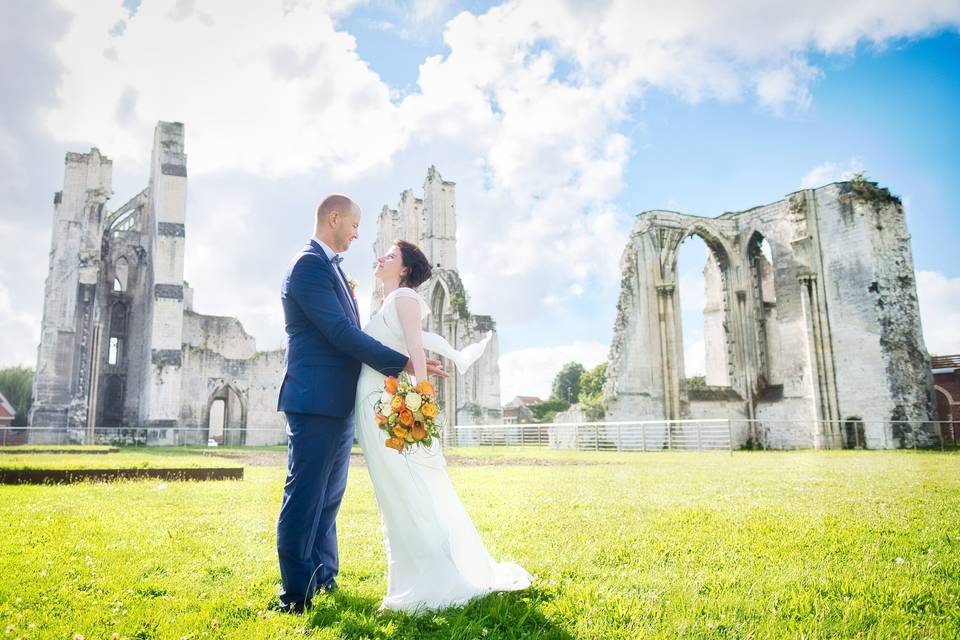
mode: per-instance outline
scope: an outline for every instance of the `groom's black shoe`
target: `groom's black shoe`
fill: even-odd
[[[278,601],[273,605],[272,610],[282,613],[295,614],[303,614],[305,610],[302,602],[283,603],[282,601]],[[310,602],[307,602],[306,610],[310,608]]]
[[[332,581],[326,584],[320,585],[319,584],[316,590],[316,594],[321,595],[325,593],[330,593],[337,590],[338,587],[336,581]]]

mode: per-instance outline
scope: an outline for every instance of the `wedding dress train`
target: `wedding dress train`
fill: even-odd
[[[359,379],[355,413],[357,438],[363,450],[381,514],[388,567],[387,591],[382,608],[409,611],[423,611],[464,603],[473,598],[490,592],[520,590],[529,586],[533,577],[516,563],[493,561],[454,489],[446,472],[446,462],[437,440],[428,451],[419,445],[403,455],[385,446],[386,434],[376,425],[374,404],[383,390],[384,375],[364,365]],[[402,288],[391,292],[363,330],[385,345],[407,355],[405,342],[395,304],[396,298],[406,296],[418,300],[423,318],[429,313],[429,307],[414,290]],[[458,352],[439,335],[423,332],[423,343],[426,350],[450,358],[461,373],[480,357],[491,336]]]

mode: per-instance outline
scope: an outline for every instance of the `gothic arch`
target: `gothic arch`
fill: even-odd
[[[206,427],[206,440],[213,439],[223,446],[242,446],[246,440],[247,412],[247,403],[245,397],[233,383],[221,382],[208,397],[204,420]]]

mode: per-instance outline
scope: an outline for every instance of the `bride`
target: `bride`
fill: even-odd
[[[380,608],[416,612],[465,603],[472,598],[495,591],[521,590],[529,586],[533,577],[519,565],[508,562],[494,562],[450,483],[438,439],[428,449],[418,446],[403,454],[385,446],[386,434],[377,427],[374,404],[383,391],[384,375],[364,364],[359,378],[355,410],[356,434],[364,453],[381,515],[388,567],[387,592]],[[417,380],[426,379],[425,348],[452,359],[461,373],[479,358],[491,336],[458,352],[440,336],[422,331],[422,321],[429,313],[429,306],[414,289],[431,276],[430,263],[415,244],[399,240],[375,264],[375,276],[383,286],[383,304],[362,330],[382,343],[410,357]]]

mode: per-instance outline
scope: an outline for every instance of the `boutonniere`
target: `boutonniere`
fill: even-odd
[[[347,275],[347,282],[350,288],[352,294],[355,299],[357,297],[356,292],[358,285],[358,281],[351,275]]]

